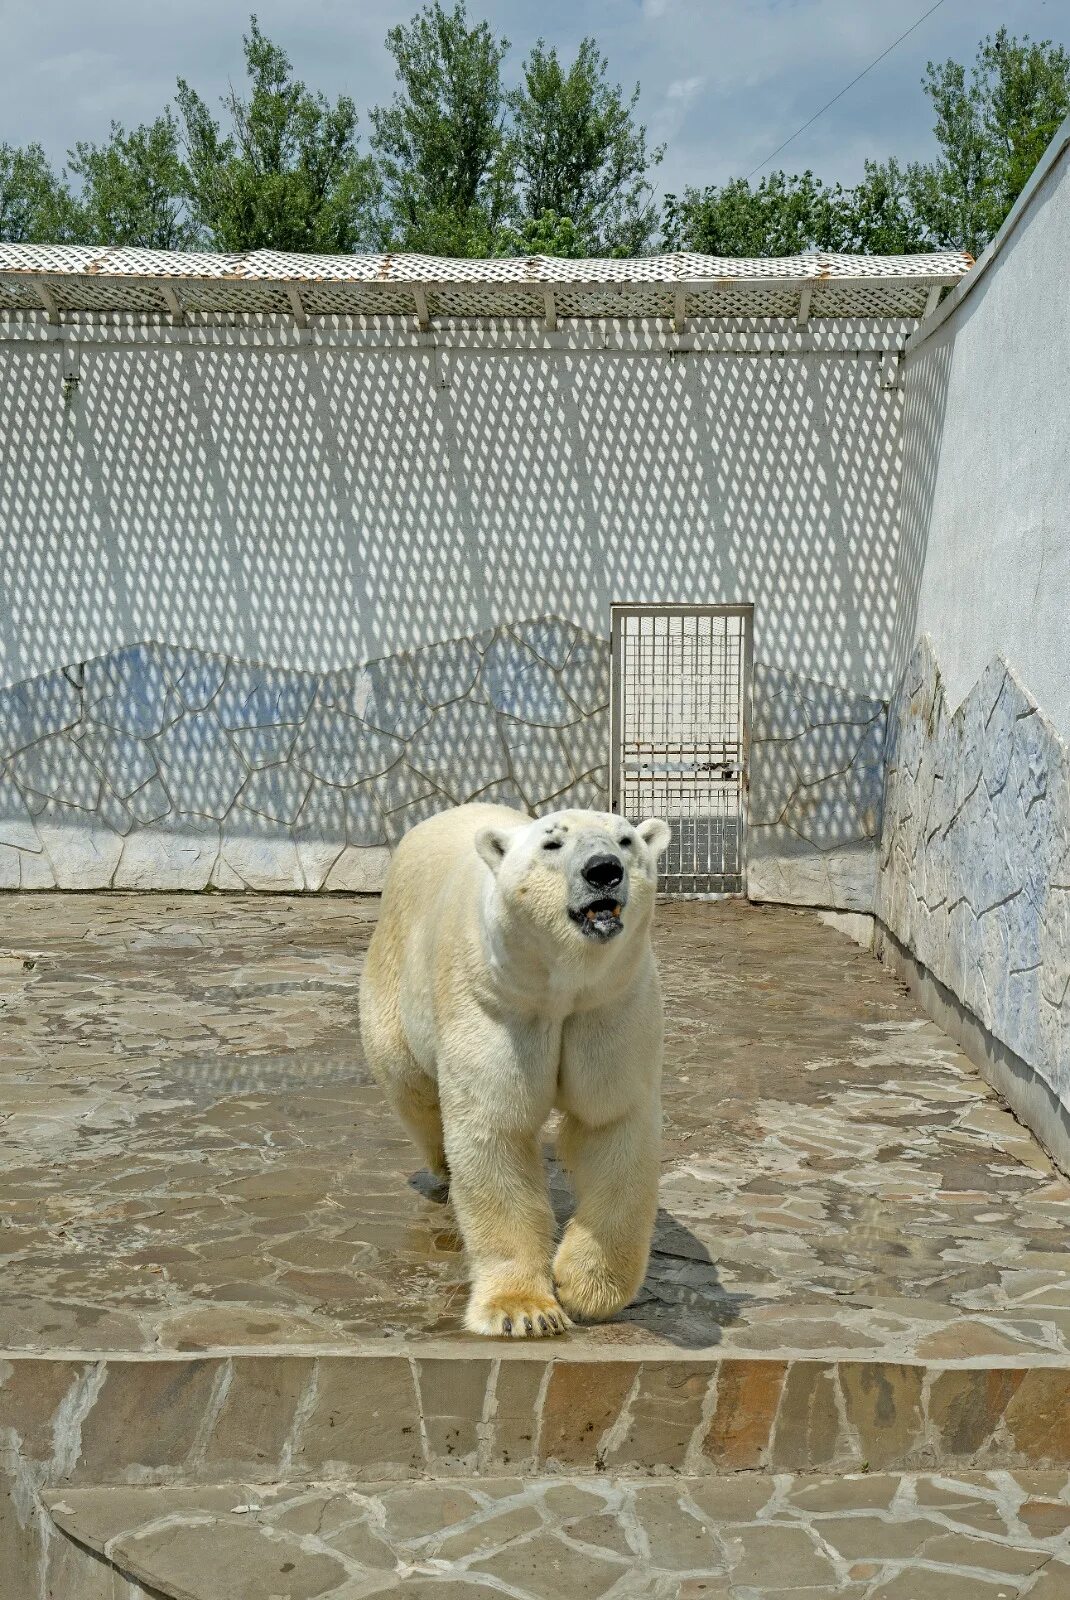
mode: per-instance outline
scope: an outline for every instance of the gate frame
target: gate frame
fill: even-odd
[[[617,813],[620,799],[620,732],[622,720],[623,680],[621,669],[623,619],[633,616],[739,616],[743,618],[743,644],[741,664],[742,731],[741,752],[743,769],[741,788],[741,889],[736,893],[713,891],[702,894],[679,894],[671,897],[682,899],[748,898],[750,758],[753,681],[752,668],[755,606],[753,602],[702,604],[651,602],[610,602],[611,669],[609,734],[610,742],[609,784],[609,810]]]

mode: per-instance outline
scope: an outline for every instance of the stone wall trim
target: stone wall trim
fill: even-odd
[[[1070,1175],[1070,1110],[1032,1066],[997,1039],[945,984],[932,973],[882,924],[876,923],[873,936],[873,951],[901,980],[924,1011],[968,1056],[988,1084],[1004,1099],[1017,1118],[1035,1135],[1062,1171]]]
[[[444,807],[475,800],[501,803],[535,816],[560,808],[608,808],[610,659],[609,642],[560,617],[542,615],[337,671],[310,673],[163,643],[142,643],[0,690],[0,889],[375,893],[383,887],[391,851],[410,827]],[[884,701],[759,663],[755,666],[748,841],[748,886],[751,898],[867,913],[873,908],[886,712]]]
[[[473,799],[500,802],[534,814],[573,806],[603,808],[607,805],[609,643],[560,618],[541,616],[338,671],[307,673],[166,644],[143,643],[0,690],[0,889],[252,890],[266,892],[376,892],[382,888],[391,850],[408,828],[436,811]]]

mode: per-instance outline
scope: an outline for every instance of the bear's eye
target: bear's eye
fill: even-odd
[[[562,841],[553,839],[546,839],[542,846],[544,850],[557,850],[562,848]]]
[[[634,841],[633,840],[632,836],[626,836],[620,839],[620,843],[622,847],[630,847]]]

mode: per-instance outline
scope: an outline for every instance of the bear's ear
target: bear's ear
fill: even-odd
[[[671,834],[669,826],[664,820],[657,818],[651,818],[640,823],[636,830],[639,836],[652,851],[656,859],[660,857],[670,842]]]
[[[508,849],[512,835],[510,830],[486,826],[479,829],[475,836],[474,841],[476,851],[493,873],[497,873]]]

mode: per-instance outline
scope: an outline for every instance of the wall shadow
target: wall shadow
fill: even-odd
[[[899,614],[914,603],[899,549],[898,503],[902,489],[902,392],[880,387],[878,352],[824,351],[784,355],[670,351],[636,338],[631,348],[510,349],[485,332],[480,349],[453,343],[392,348],[283,340],[284,326],[259,318],[256,327],[206,326],[171,344],[166,332],[87,324],[55,344],[9,320],[0,343],[0,587],[0,683],[12,683],[150,639],[309,673],[342,669],[448,638],[471,637],[511,616],[554,614],[602,636],[611,599],[756,603],[756,656],[771,665],[882,698],[891,692]]]

